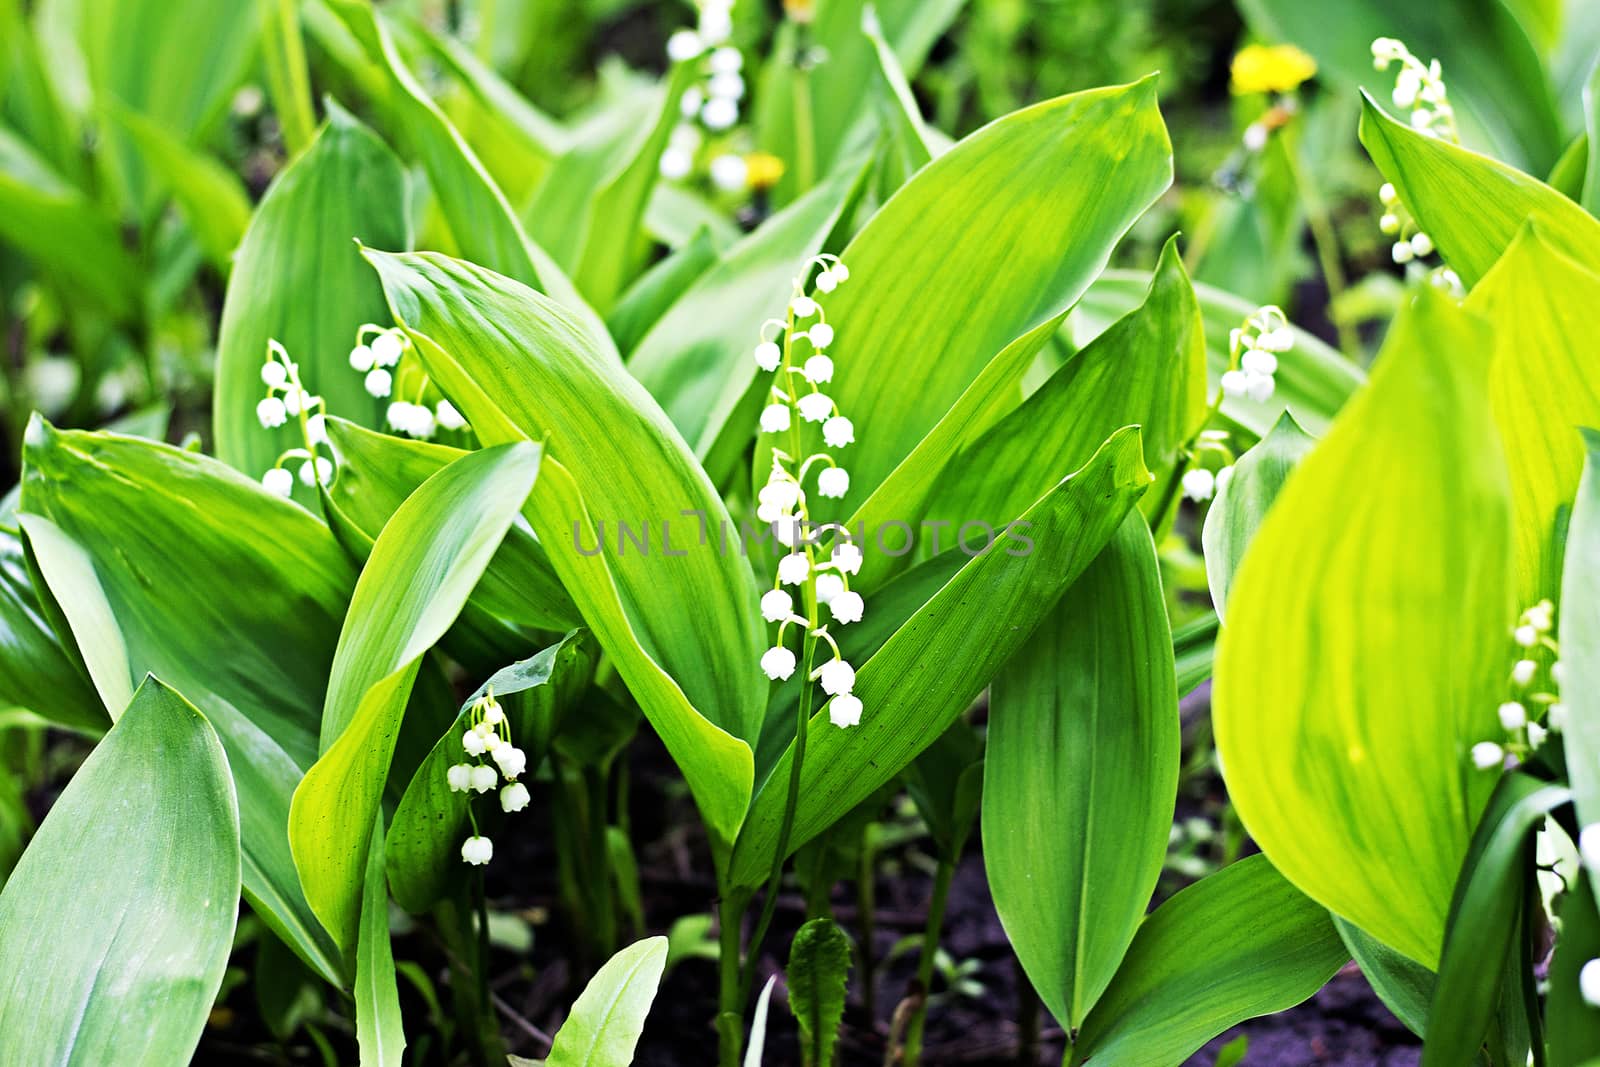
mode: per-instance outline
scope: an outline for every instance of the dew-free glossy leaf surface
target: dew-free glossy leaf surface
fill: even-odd
[[[866,705],[860,725],[846,730],[831,725],[825,703],[811,719],[790,848],[791,852],[831,825],[900,770],[941,735],[1021,645],[1064,590],[1103,548],[1150,482],[1137,431],[1129,427],[1114,434],[1081,470],[1061,481],[1019,518],[1029,526],[1000,534],[986,552],[970,560],[864,663],[857,663],[854,692]],[[758,794],[734,852],[732,876],[737,885],[756,885],[768,873],[777,843],[793,753],[791,745]]]
[[[240,885],[239,815],[226,756],[206,718],[175,692],[153,678],[146,680],[54,804],[0,894],[0,1063],[9,1067],[111,1063],[154,1066],[186,1061],[201,1037],[232,948]]]
[[[609,1067],[629,1064],[659,983],[666,962],[668,942],[666,937],[650,937],[618,952],[595,975],[574,1004],[570,1015],[556,1035],[544,1067]]]
[[[1286,878],[1326,907],[1427,967],[1437,965],[1452,888],[1474,823],[1495,776],[1471,769],[1470,745],[1500,732],[1494,714],[1510,649],[1506,628],[1512,613],[1509,491],[1486,386],[1492,339],[1484,323],[1429,288],[1391,329],[1370,385],[1354,399],[1276,499],[1233,582],[1217,656],[1213,711],[1218,747],[1229,790],[1247,829]]]
[[[1334,922],[1348,950],[1379,998],[1407,1028],[1420,1037],[1425,1033],[1429,1004],[1432,998],[1436,977],[1433,972],[1408,958],[1343,919],[1334,916]]]
[[[356,956],[354,996],[356,1009],[356,1028],[361,1067],[400,1067],[405,1041],[389,927],[388,893],[385,876],[384,834],[380,816],[375,821],[363,884],[362,906]]]
[[[0,708],[23,707],[61,726],[90,734],[102,733],[110,724],[106,709],[69,652],[62,648],[42,608],[26,564],[23,544],[16,533],[0,524]]]
[[[1089,1017],[1070,1056],[1070,1063],[1138,1064],[1142,1067],[1176,1067],[1212,1038],[1240,1021],[1289,1008],[1313,995],[1349,958],[1327,912],[1292,887],[1263,856],[1253,856],[1230,865],[1172,896],[1141,925],[1116,976]]]
[[[539,469],[540,449],[524,441],[471,453],[442,469],[407,499],[379,536],[353,593],[330,673],[320,732],[320,757],[295,792],[289,820],[289,840],[308,902],[343,950],[354,950],[371,838],[405,707],[422,657],[451,626],[529,493]]]
[[[386,145],[336,105],[310,149],[278,176],[257,210],[241,244],[229,283],[220,329],[213,427],[218,458],[257,479],[289,448],[302,445],[297,421],[273,431],[261,427],[254,410],[266,393],[260,376],[269,338],[278,340],[299,365],[303,386],[325,399],[328,412],[369,426],[379,425],[384,403],[366,393],[361,375],[351,370],[347,360],[360,324],[387,322],[382,293],[362,259],[356,241],[399,249],[409,245],[404,172]]]
[[[1000,920],[1035,989],[1063,1027],[1076,1031],[1112,978],[1148,906],[1166,855],[1177,785],[1180,733],[1172,643],[1153,540],[1143,516],[1134,511],[992,683],[982,811],[985,871]]]

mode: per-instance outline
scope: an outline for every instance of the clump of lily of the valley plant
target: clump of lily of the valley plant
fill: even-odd
[[[513,743],[510,732],[510,721],[491,690],[472,703],[466,728],[461,737],[464,752],[473,761],[457,763],[448,768],[447,781],[451,791],[469,794],[468,813],[473,833],[462,843],[461,856],[470,865],[486,865],[493,857],[493,841],[481,833],[470,800],[470,794],[484,794],[499,786],[499,800],[502,810],[508,813],[522,811],[530,801],[529,790],[519,779],[527,770],[526,753]],[[499,785],[502,775],[506,784]]]

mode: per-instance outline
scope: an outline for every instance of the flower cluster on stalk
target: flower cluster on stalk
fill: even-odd
[[[1220,387],[1212,405],[1212,413],[1219,409],[1224,398],[1244,399],[1263,404],[1274,396],[1280,355],[1293,349],[1295,342],[1294,332],[1285,313],[1276,305],[1265,305],[1251,313],[1241,325],[1230,332],[1229,365],[1218,381]],[[1195,463],[1183,475],[1181,485],[1185,498],[1202,503],[1224,490],[1232,476],[1234,456],[1228,445],[1227,431],[1209,430],[1199,434],[1191,449]],[[1215,472],[1199,463],[1209,451],[1220,455],[1222,466]]]
[[[1519,762],[1542,744],[1551,730],[1559,732],[1566,724],[1568,710],[1560,699],[1560,686],[1563,672],[1559,646],[1553,636],[1555,607],[1551,601],[1543,600],[1521,613],[1511,636],[1522,653],[1510,668],[1508,697],[1497,709],[1499,722],[1507,736],[1501,741],[1483,741],[1472,746],[1471,757],[1474,765],[1482,770],[1501,769],[1508,761]],[[1553,658],[1547,672],[1543,672],[1536,656],[1540,650],[1547,651]]]
[[[430,384],[426,375],[419,376],[410,401],[396,394],[401,360],[413,346],[403,330],[367,323],[358,327],[355,344],[349,355],[350,368],[363,376],[364,389],[372,396],[380,399],[394,396],[386,410],[386,423],[394,430],[416,439],[431,440],[439,430],[453,431],[467,429],[466,421],[447,399],[441,398],[431,407],[423,402]]]
[[[821,388],[833,380],[834,364],[827,352],[835,337],[819,299],[849,280],[849,270],[836,256],[822,255],[811,263],[818,268],[812,295],[805,293],[805,275],[796,278],[786,318],[767,320],[752,356],[761,370],[775,375],[768,402],[760,414],[760,430],[773,437],[771,470],[758,495],[757,519],[772,526],[776,539],[789,550],[778,562],[772,587],[760,600],[762,616],[778,626],[774,642],[761,658],[761,668],[772,680],[788,680],[797,668],[797,655],[785,642],[791,626],[801,634],[809,659],[817,640],[827,645],[832,657],[811,670],[808,681],[817,681],[830,697],[830,720],[839,728],[859,724],[864,705],[853,693],[855,673],[828,629],[860,621],[865,608],[862,596],[850,588],[850,578],[859,573],[864,556],[845,527],[832,523],[813,530],[808,507],[808,480],[823,498],[842,498],[849,490],[849,475],[829,450],[846,448],[855,441],[853,423]],[[806,453],[803,423],[819,424],[824,450]],[[829,554],[823,559],[818,537],[831,536]]]
[[[298,479],[307,487],[330,484],[334,471],[333,461],[320,450],[328,445],[326,433],[326,405],[322,397],[310,393],[301,380],[298,366],[289,356],[284,346],[274,339],[267,341],[267,356],[259,373],[267,394],[256,406],[257,419],[264,429],[275,429],[286,425],[291,417],[296,419],[301,433],[302,447],[291,448],[280,454],[273,466],[262,475],[262,485],[275,495],[287,498],[293,493],[296,474],[289,467],[298,463]]]
[[[529,789],[518,779],[527,771],[527,755],[511,741],[509,719],[491,690],[471,705],[467,727],[462,736],[463,749],[473,762],[460,762],[448,768],[447,781],[451,791],[469,794],[482,794],[498,788],[501,808],[508,813],[522,811],[530,801]],[[486,865],[493,856],[492,839],[480,834],[470,803],[467,810],[474,831],[461,846],[462,860],[471,865]]]
[[[1409,122],[1414,129],[1433,137],[1459,144],[1459,134],[1442,75],[1442,67],[1437,59],[1425,64],[1400,41],[1392,38],[1377,38],[1371,46],[1375,69],[1385,71],[1398,62],[1395,86],[1390,96],[1397,107],[1410,111]],[[1399,265],[1423,261],[1435,253],[1435,244],[1402,202],[1393,184],[1385,182],[1378,193],[1382,211],[1379,222],[1380,231],[1393,239],[1390,256]],[[1442,266],[1432,273],[1431,281],[1436,285],[1458,295],[1465,291],[1458,276],[1449,266]]]

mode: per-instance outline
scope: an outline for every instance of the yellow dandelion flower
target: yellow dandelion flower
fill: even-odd
[[[1317,66],[1313,58],[1293,45],[1249,45],[1238,52],[1233,59],[1231,70],[1233,91],[1239,94],[1285,92],[1291,91],[1316,74]]]
[[[754,152],[746,156],[744,160],[747,168],[747,185],[752,189],[759,190],[768,189],[777,184],[785,172],[784,162],[776,156],[765,152]]]

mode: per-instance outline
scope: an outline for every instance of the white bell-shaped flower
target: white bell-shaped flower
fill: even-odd
[[[1505,757],[1504,749],[1498,744],[1486,741],[1475,744],[1471,750],[1471,757],[1474,764],[1478,769],[1485,770],[1498,768],[1503,765]]]
[[[1275,374],[1278,368],[1278,362],[1275,355],[1264,347],[1247,349],[1241,356],[1241,366],[1247,375],[1264,375],[1269,376]]]
[[[467,754],[473,756],[478,756],[486,752],[485,738],[483,734],[470,728],[464,732],[462,740],[463,747]]]
[[[306,424],[306,436],[312,444],[328,444],[325,415],[319,412],[308,417]]]
[[[784,403],[775,403],[766,406],[762,411],[760,417],[760,425],[762,430],[769,433],[787,432],[792,426],[792,412],[790,406]]]
[[[829,704],[829,713],[830,723],[836,727],[845,728],[856,726],[860,722],[863,706],[859,698],[849,693],[835,697]]]
[[[526,771],[527,758],[524,751],[512,744],[504,744],[493,752],[492,757],[503,775],[508,778],[515,779]]]
[[[1591,1007],[1600,1009],[1600,957],[1587,961],[1581,968],[1579,974],[1579,986],[1580,994],[1585,1002]]]
[[[1600,823],[1591,823],[1580,830],[1578,844],[1579,851],[1585,865],[1593,872],[1600,875]]]
[[[862,550],[852,542],[845,542],[834,546],[830,556],[830,563],[843,573],[849,575],[854,575],[860,572],[863,560]]]
[[[1527,728],[1528,741],[1531,747],[1537,748],[1542,745],[1547,738],[1548,732],[1545,727],[1537,722],[1529,722]]]
[[[832,448],[841,448],[847,446],[855,442],[853,424],[848,417],[841,415],[835,415],[825,421],[822,428],[825,443]]]
[[[775,477],[764,485],[758,494],[758,499],[761,504],[774,506],[781,512],[791,511],[798,505],[802,491],[797,483],[787,478]]]
[[[712,96],[703,106],[700,113],[701,120],[707,128],[716,131],[726,130],[738,122],[738,104],[728,97]]]
[[[831,344],[835,335],[834,328],[826,323],[816,323],[807,332],[807,336],[810,342],[816,349],[821,350]]]
[[[391,367],[398,363],[404,348],[402,337],[398,330],[389,330],[377,335],[370,343],[376,365],[380,367]]]
[[[1410,238],[1410,248],[1415,257],[1422,258],[1431,254],[1435,248],[1431,239],[1425,232],[1419,232]]]
[[[822,572],[817,576],[814,588],[817,602],[825,605],[846,591],[843,576],[833,572]]]
[[[503,707],[497,702],[490,702],[485,705],[483,712],[483,723],[491,727],[497,726],[507,719]]]
[[[805,533],[805,519],[800,515],[779,514],[769,520],[776,542],[791,548],[795,548],[802,544]]]
[[[1539,632],[1534,626],[1525,624],[1517,627],[1513,634],[1515,642],[1520,646],[1526,648],[1534,648],[1539,642]]]
[[[735,71],[714,73],[707,83],[707,89],[712,97],[729,99],[735,101],[741,100],[745,93],[745,82],[741,75]]]
[[[1392,258],[1395,263],[1403,265],[1412,261],[1416,257],[1409,241],[1399,241],[1393,244],[1391,251]]]
[[[1181,480],[1181,485],[1184,496],[1191,501],[1200,502],[1210,500],[1215,494],[1215,474],[1206,468],[1195,467],[1185,472]]]
[[[782,360],[782,349],[775,341],[764,341],[757,345],[754,351],[754,357],[757,364],[762,370],[769,372],[776,371]]]
[[[804,552],[793,552],[780,559],[778,566],[778,578],[781,583],[787,585],[802,585],[810,575],[810,562]]]
[[[493,847],[492,842],[489,838],[482,836],[471,836],[464,841],[461,850],[462,860],[471,865],[483,866],[489,863],[493,856]]]
[[[842,498],[849,490],[849,476],[845,469],[838,467],[830,467],[823,470],[818,477],[818,491],[824,498]]]
[[[724,153],[713,158],[709,167],[709,172],[712,182],[717,188],[727,192],[738,192],[747,188],[749,172],[748,164],[742,156],[731,153]]]
[[[1251,374],[1247,371],[1246,393],[1251,400],[1257,403],[1265,403],[1271,399],[1275,391],[1275,378],[1270,375]]]
[[[262,478],[263,487],[269,492],[277,496],[287,498],[292,495],[294,484],[294,477],[289,470],[281,467],[274,467],[265,472]]]
[[[1513,684],[1519,687],[1527,687],[1533,680],[1537,671],[1537,663],[1530,659],[1521,659],[1513,665],[1511,676]]]
[[[804,319],[816,314],[819,308],[818,303],[812,298],[803,294],[794,297],[791,302],[791,309],[796,319]]]
[[[1392,183],[1385,182],[1380,187],[1378,191],[1378,196],[1381,203],[1387,206],[1395,204],[1398,198],[1396,189]]]
[[[1286,324],[1266,332],[1259,338],[1258,345],[1272,352],[1279,353],[1291,351],[1295,343],[1295,337],[1293,329]]]
[[[813,392],[801,396],[797,403],[801,415],[804,420],[810,422],[822,422],[828,418],[833,410],[833,402],[829,397],[819,392]]]
[[[696,58],[703,53],[705,46],[699,35],[694,30],[680,29],[669,36],[666,47],[668,58],[674,62],[685,62]]]
[[[287,422],[288,415],[286,406],[283,400],[275,396],[269,396],[259,401],[256,407],[256,415],[262,427],[267,429],[271,429],[283,426]],[[268,364],[274,366],[279,364]]]
[[[470,778],[470,783],[472,790],[480,794],[493,789],[498,781],[498,776],[494,767],[486,764],[481,764],[473,766]]]
[[[299,469],[299,480],[305,486],[310,487],[319,483],[324,486],[330,484],[334,473],[334,467],[331,461],[326,457],[318,456],[314,461],[306,460]]]
[[[464,793],[470,790],[472,766],[464,763],[450,766],[447,771],[447,782],[451,791]]]
[[[824,384],[832,380],[834,372],[834,364],[832,359],[825,354],[817,354],[808,358],[802,368],[803,374],[807,381],[816,384]]]
[[[851,693],[855,680],[855,672],[849,663],[841,659],[836,659],[824,664],[819,671],[819,679],[824,691],[833,696]]]
[[[743,55],[737,48],[730,46],[723,46],[715,49],[709,57],[709,67],[714,74],[737,73],[743,68]]]
[[[771,680],[786,680],[793,674],[796,664],[796,658],[793,652],[782,646],[774,646],[764,653],[760,662],[761,669]]]
[[[375,367],[366,373],[363,384],[369,395],[378,398],[388,397],[392,390],[393,381],[391,373],[387,370]]]
[[[693,169],[694,158],[691,152],[681,147],[670,145],[663,151],[658,163],[658,170],[661,177],[669,181],[680,181],[689,176]]]
[[[789,618],[793,613],[794,608],[792,596],[786,591],[781,589],[773,589],[763,595],[760,602],[760,609],[765,620],[769,622],[779,622]]]
[[[370,346],[363,344],[357,344],[351,351],[348,358],[351,369],[359,373],[365,374],[372,370],[376,363],[376,358]]]
[[[825,294],[833,292],[839,283],[839,280],[831,269],[823,269],[817,276],[815,282],[816,290]]]
[[[468,425],[466,420],[448,399],[441,399],[436,406],[436,421],[439,426],[448,431],[456,431],[464,429]]]
[[[1243,398],[1247,395],[1249,379],[1244,371],[1237,369],[1231,369],[1221,374],[1220,385],[1224,395],[1237,399]]]
[[[1522,729],[1528,722],[1526,708],[1521,702],[1509,701],[1501,704],[1498,709],[1498,715],[1501,725],[1508,731],[1514,731]]]
[[[260,374],[263,382],[269,389],[276,389],[284,386],[288,378],[287,370],[282,363],[275,359],[270,359],[263,364]]]
[[[1395,235],[1401,230],[1401,223],[1399,217],[1395,213],[1389,212],[1381,215],[1379,221],[1380,232],[1386,235]]]
[[[526,786],[520,782],[511,782],[500,790],[500,803],[503,811],[509,813],[517,812],[526,808],[530,801],[530,795]]]
[[[863,616],[864,600],[859,593],[852,591],[844,591],[830,600],[827,605],[834,621],[843,624],[859,622]]]

